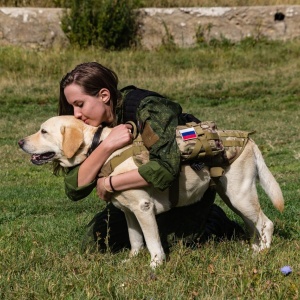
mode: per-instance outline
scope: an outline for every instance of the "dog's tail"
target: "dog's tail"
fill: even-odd
[[[256,161],[257,170],[260,183],[266,193],[270,198],[275,208],[279,210],[281,213],[284,209],[284,201],[281,189],[279,185],[274,177],[266,165],[261,153],[258,147],[254,144],[253,150],[255,155]]]

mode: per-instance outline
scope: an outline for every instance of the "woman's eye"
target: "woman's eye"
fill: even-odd
[[[41,132],[42,134],[46,134],[47,132],[45,129],[41,129]]]

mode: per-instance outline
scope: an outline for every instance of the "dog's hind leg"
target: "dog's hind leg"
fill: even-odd
[[[259,251],[270,247],[274,227],[272,221],[267,218],[260,207],[256,187],[256,180],[255,171],[251,172],[248,165],[247,173],[246,175],[240,172],[235,172],[234,168],[228,171],[226,175],[222,177],[217,185],[217,190],[219,194],[228,206],[242,218],[252,239],[252,246],[255,251]]]
[[[266,215],[263,212],[259,204],[256,189],[254,194],[253,189],[248,191],[247,193],[241,193],[240,191],[232,192],[227,192],[225,193],[218,188],[218,193],[220,196],[229,207],[242,218],[246,226],[248,232],[251,238],[252,248],[256,251],[260,251],[266,248],[269,248],[272,240],[272,236],[274,227],[272,221],[268,219]]]

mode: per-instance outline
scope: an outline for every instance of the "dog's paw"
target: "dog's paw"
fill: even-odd
[[[153,270],[154,269],[158,267],[164,263],[165,260],[166,262],[166,257],[163,253],[163,255],[157,255],[153,258],[151,259],[150,266]]]
[[[141,247],[137,249],[131,249],[130,253],[129,254],[130,259],[131,258],[137,256],[143,248],[144,247]]]

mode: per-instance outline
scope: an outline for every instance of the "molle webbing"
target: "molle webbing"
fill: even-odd
[[[249,139],[249,135],[255,132],[250,132],[234,130],[218,130],[214,122],[206,121],[207,122],[196,123],[194,122],[188,123],[184,126],[178,126],[176,132],[176,138],[179,149],[181,153],[182,161],[189,161],[193,160],[198,161],[204,161],[208,165],[229,165],[239,156]],[[181,137],[180,130],[191,127],[196,131],[197,138],[185,140]]]

